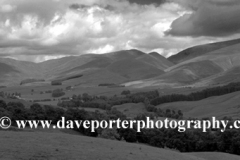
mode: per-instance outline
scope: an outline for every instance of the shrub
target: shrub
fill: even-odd
[[[122,91],[121,95],[130,95],[132,93],[128,90],[124,90],[126,91]]]
[[[62,85],[62,82],[60,81],[53,81],[52,80],[51,85]]]
[[[57,98],[55,97],[60,97],[65,95],[65,91],[64,93],[61,89],[57,89],[52,92],[52,97]]]

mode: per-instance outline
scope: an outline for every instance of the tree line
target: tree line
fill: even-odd
[[[201,91],[191,93],[187,95],[181,94],[175,94],[160,96],[156,98],[151,100],[150,104],[154,105],[155,106],[166,103],[182,101],[196,101],[211,97],[215,96],[219,96],[235,92],[240,91],[240,82],[235,82],[237,83],[231,83],[227,85],[210,88],[205,89]]]
[[[105,110],[110,110],[112,106],[125,104],[126,103],[144,103],[144,101],[146,98],[151,99],[153,99],[159,96],[158,91],[156,90],[154,91],[142,92],[136,93],[132,93],[131,95],[130,91],[124,91],[122,92],[122,96],[119,96],[115,95],[110,97],[104,96],[93,96],[86,93],[81,94],[77,95],[73,95],[71,99],[69,100],[63,101],[59,101],[57,105],[61,107],[68,108],[76,108],[80,107],[85,108],[97,108]]]
[[[209,129],[207,133],[203,133],[202,131],[198,130],[188,130],[182,134],[175,129],[143,129],[140,133],[136,131],[137,125],[132,129],[129,128],[125,129],[122,128],[118,129],[117,128],[111,129],[98,129],[94,132],[91,132],[90,129],[86,129],[82,126],[78,129],[75,125],[73,129],[84,135],[94,137],[99,137],[117,140],[124,140],[127,142],[136,143],[134,142],[144,143],[153,146],[161,148],[167,148],[174,149],[178,150],[182,152],[206,152],[217,151],[229,153],[236,154],[240,155],[240,130],[233,130],[227,129],[223,134],[218,130],[212,131],[214,130]],[[54,107],[47,105],[42,106],[36,103],[31,105],[30,108],[26,108],[22,103],[18,102],[11,102],[7,103],[0,99],[0,116],[7,116],[12,119],[12,123],[15,120],[52,120],[52,123],[55,124],[64,116],[67,120],[111,120],[117,120],[118,118],[122,120],[127,120],[126,116],[120,112],[115,109],[110,110],[105,113],[96,112],[88,112],[84,110],[76,109],[72,108],[66,109]],[[145,120],[147,115],[140,115],[135,118],[137,120]]]

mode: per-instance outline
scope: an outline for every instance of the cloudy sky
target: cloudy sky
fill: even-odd
[[[97,54],[133,48],[147,52],[156,51],[167,57],[180,51],[185,48],[200,44],[237,38],[240,38],[240,21],[238,15],[240,15],[240,0],[0,0],[0,57],[10,57],[21,60],[33,61],[37,62],[70,55],[79,55],[87,53],[97,53]]]

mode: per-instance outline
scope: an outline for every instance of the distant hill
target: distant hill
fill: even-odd
[[[138,81],[126,83],[125,85],[139,88],[146,87],[154,86],[169,87],[177,87],[191,84],[197,82],[202,79],[222,72],[224,70],[223,69],[214,63],[210,61],[205,60],[205,61],[196,62],[192,63],[188,63],[175,68],[170,71],[167,72],[156,77]]]
[[[149,55],[157,59],[162,63],[160,64],[165,66],[165,68],[167,68],[174,65],[173,63],[163,56],[156,52],[153,52],[149,53]]]
[[[20,61],[8,58],[0,58],[0,62],[1,64],[5,64],[5,66],[7,65],[12,68],[19,73],[21,73],[26,76],[33,77],[42,77],[41,71],[42,73],[41,67],[39,67],[36,63],[24,61]]]
[[[108,57],[114,61],[116,61],[126,59],[134,59],[138,57],[147,54],[145,53],[135,49],[131,49],[133,50],[125,50],[114,52],[103,54],[103,55]]]
[[[159,54],[155,52],[156,53],[151,54],[153,53],[143,55],[137,58],[137,60],[139,60],[143,62],[158,68],[159,69],[164,70],[174,65],[164,57]]]
[[[81,63],[76,67],[72,68],[69,70],[64,69],[64,72],[58,74],[58,78],[59,77],[67,76],[77,74],[84,74],[80,81],[84,80],[89,79],[88,82],[92,82],[94,84],[99,83],[104,83],[104,81],[108,83],[121,83],[134,80],[150,78],[163,74],[164,72],[163,70],[171,66],[169,61],[162,56],[162,61],[140,51],[136,50],[124,50],[126,51],[121,51],[104,54],[98,55],[92,55],[94,54],[87,55],[83,55],[77,58],[81,59],[89,58],[83,62],[85,63]]]
[[[149,86],[156,86],[165,87],[163,86],[176,87],[186,86],[190,85],[194,87],[210,85],[215,84],[221,84],[233,82],[239,80],[238,76],[240,72],[239,73],[240,62],[240,39],[235,40],[216,43],[194,47],[189,49],[187,54],[181,53],[169,59],[176,59],[178,60],[173,62],[178,63],[165,69],[165,73],[155,77],[139,81],[134,81],[128,83],[125,85],[139,88]],[[202,52],[194,52],[194,50],[200,51]]]
[[[179,53],[168,58],[168,60],[176,64],[177,64],[190,59],[203,55],[213,51],[218,50],[223,48],[228,47],[232,45],[238,44],[240,43],[240,39],[236,39],[234,40],[227,41],[221,42],[219,42],[207,44],[196,46],[186,49],[180,52]]]
[[[137,88],[152,87],[157,86],[162,88],[169,87],[181,87],[190,85],[194,87],[225,83],[239,80],[235,74],[240,66],[240,39],[236,39],[236,40],[214,43],[193,47],[173,56],[168,59],[155,52],[147,54],[141,51],[133,49],[131,50],[125,50],[103,54],[86,54],[78,56],[71,56],[47,61],[40,63],[26,62],[9,59],[0,59],[0,64],[3,65],[0,70],[0,75],[6,75],[0,78],[1,85],[15,85],[26,79],[44,79],[46,84],[47,83],[58,80],[64,80],[64,83],[76,85],[82,83],[90,85],[98,85],[103,83],[119,84],[123,84],[127,86]]]
[[[15,72],[15,73],[19,72],[15,67],[8,65],[9,64],[0,63],[0,75],[3,75]]]
[[[107,69],[108,70],[114,73],[116,73],[130,80],[145,79],[154,77],[163,74],[161,73],[165,73],[163,71],[149,64],[145,63],[142,62],[135,59],[125,59],[127,60],[123,60],[117,61],[108,66]]]
[[[134,80],[150,78],[163,74],[164,72],[163,70],[171,66],[171,62],[162,56],[160,60],[145,53],[137,50],[123,50],[120,51],[103,54],[98,55],[94,54],[88,54],[73,58],[71,57],[68,59],[65,58],[57,60],[52,60],[50,61],[56,64],[59,64],[59,66],[52,69],[53,70],[47,73],[52,75],[52,79],[59,79],[59,77],[73,76],[79,74],[84,75],[79,80],[83,82],[87,79],[87,83],[91,82],[95,84],[99,82],[99,84],[104,82],[111,83],[121,83]],[[48,61],[41,64],[47,66],[48,63],[52,64]],[[60,63],[56,62],[54,61],[59,61]]]
[[[65,57],[58,59],[54,59],[39,63],[19,61],[13,59],[5,58],[0,59],[0,65],[2,66],[0,70],[0,75],[4,75],[0,80],[3,84],[1,85],[15,84],[13,85],[19,84],[23,81],[27,79],[44,79],[46,83],[58,80],[62,80],[67,81],[71,79],[72,83],[74,78],[68,78],[71,77],[75,77],[76,81],[78,81],[90,83],[94,81],[94,84],[103,83],[105,81],[109,83],[121,83],[134,80],[145,79],[155,77],[160,75],[164,73],[163,69],[164,70],[172,66],[173,64],[163,57],[157,53],[147,54],[141,51],[134,49],[130,50],[125,50],[103,54],[86,54],[78,56],[73,56]],[[101,72],[103,76],[99,74]],[[99,83],[98,80],[98,76],[99,78]],[[78,75],[82,75],[81,77]]]

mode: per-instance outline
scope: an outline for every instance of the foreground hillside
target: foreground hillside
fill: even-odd
[[[68,159],[69,160],[75,160],[79,159],[84,160],[105,160],[109,159],[116,160],[134,160],[138,159],[151,160],[211,160],[213,159],[224,160],[220,157],[232,160],[238,160],[239,156],[232,155],[219,153],[203,153],[205,154],[198,153],[186,154],[168,150],[151,147],[145,145],[135,144],[131,144],[129,143],[103,139],[86,137],[85,136],[73,135],[62,133],[31,132],[21,132],[5,131],[1,131],[0,142],[5,145],[0,145],[0,159],[9,160],[31,159],[38,160],[48,159],[55,160],[55,159],[62,160]]]

